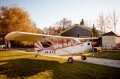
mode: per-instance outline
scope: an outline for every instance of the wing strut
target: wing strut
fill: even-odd
[[[64,49],[61,49],[64,51],[70,54],[71,54],[71,52]],[[56,43],[46,38],[44,38],[54,44],[56,44]],[[60,46],[58,44],[57,46],[60,48]]]

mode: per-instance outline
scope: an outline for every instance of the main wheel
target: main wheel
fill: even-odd
[[[82,60],[86,60],[86,56],[84,55],[82,55],[81,58]]]
[[[72,63],[74,61],[72,57],[69,57],[68,59],[68,63]]]

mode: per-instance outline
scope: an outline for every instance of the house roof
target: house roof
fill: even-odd
[[[109,32],[102,35],[103,36],[115,36],[120,37],[119,35],[112,31]]]
[[[79,27],[87,30],[92,32],[92,28],[82,25],[76,24],[72,26],[60,33],[57,35],[60,35],[65,32],[75,27]],[[102,32],[98,30],[98,31],[100,34],[100,35],[104,33]]]

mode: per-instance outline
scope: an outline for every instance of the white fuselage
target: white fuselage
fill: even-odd
[[[62,47],[58,46],[60,47],[54,50],[50,49],[45,49],[39,52],[37,52],[41,55],[67,55],[71,54],[84,53],[90,49],[91,47],[91,42],[83,42],[85,43],[80,43],[78,44],[65,47]]]

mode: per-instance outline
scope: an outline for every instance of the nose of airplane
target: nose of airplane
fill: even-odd
[[[93,46],[97,44],[97,42],[92,42],[91,45],[93,45]]]

